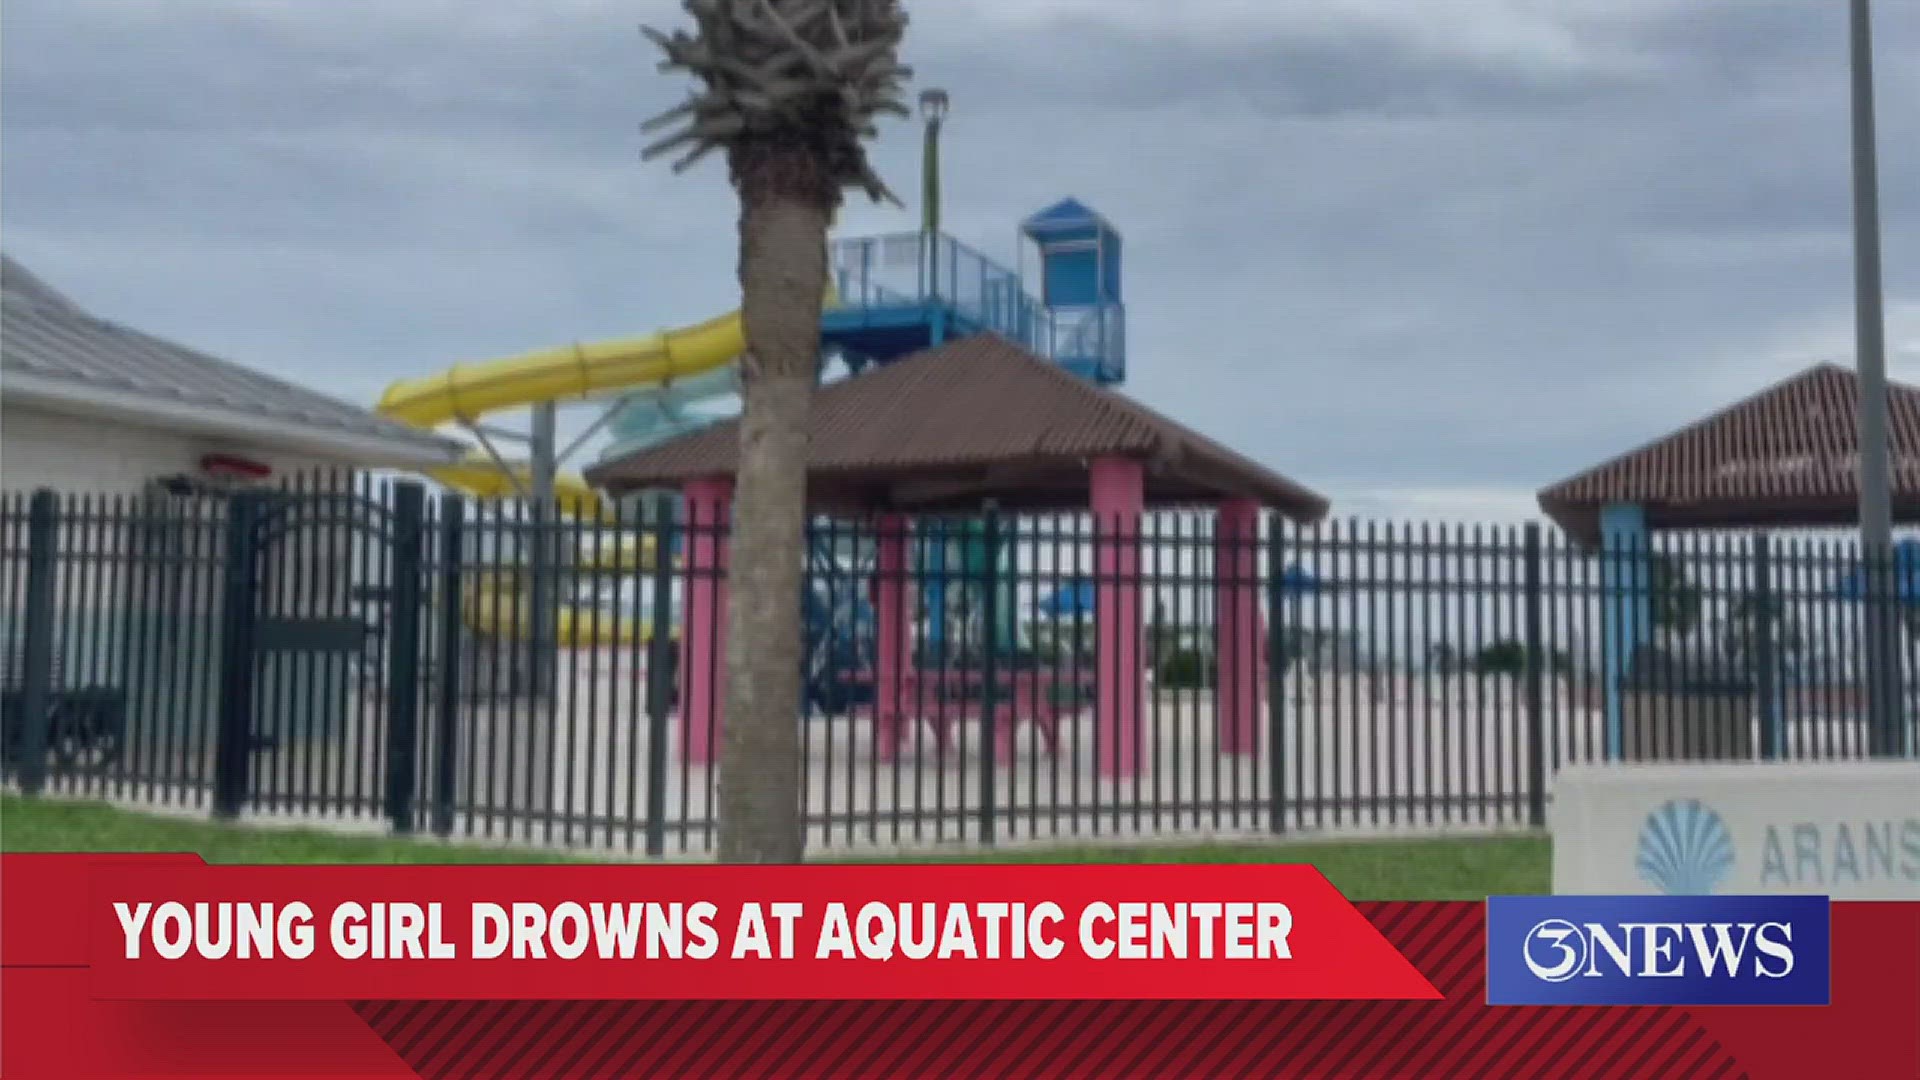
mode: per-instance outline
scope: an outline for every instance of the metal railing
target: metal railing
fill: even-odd
[[[930,239],[922,232],[836,240],[830,247],[830,263],[840,303],[848,306],[880,308],[939,303],[979,329],[995,332],[1087,377],[1112,382],[1125,378],[1124,307],[1118,303],[1079,308],[1049,309],[1026,291],[1018,274],[943,233]]]
[[[1024,291],[1018,274],[944,233],[931,239],[917,232],[838,240],[830,246],[830,264],[841,303],[851,306],[879,307],[936,302],[948,304],[960,317],[1046,354],[1052,339],[1048,311]]]
[[[1117,303],[1088,307],[1057,309],[1051,312],[1046,329],[1049,339],[1039,351],[1084,377],[1113,382],[1124,380],[1126,365],[1124,309]]]
[[[1250,532],[1218,535],[1211,515],[1152,514],[1137,522],[1025,517],[815,522],[806,586],[803,814],[814,849],[1189,833],[1540,825],[1560,766],[1618,758],[1830,759],[1913,752],[1912,705],[1900,731],[1867,730],[1855,662],[1862,603],[1897,604],[1910,674],[1919,624],[1904,567],[1897,597],[1861,597],[1858,551],[1821,538],[1712,535],[1663,538],[1647,551],[1597,554],[1543,528],[1335,523],[1308,529],[1264,518]],[[599,525],[359,478],[228,495],[103,497],[43,492],[0,496],[0,639],[9,643],[5,743],[9,779],[22,789],[317,819],[359,818],[447,836],[662,854],[712,849],[724,702],[721,631],[724,529],[649,518],[634,510]],[[563,608],[554,642],[531,641],[529,552],[551,550]]]

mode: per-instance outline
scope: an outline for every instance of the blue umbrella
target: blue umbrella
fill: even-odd
[[[1920,603],[1920,540],[1907,539],[1896,543],[1894,551],[1894,569],[1896,584],[1896,595],[1901,603],[1910,604]],[[1837,598],[1848,600],[1859,600],[1864,598],[1867,592],[1865,568],[1856,568],[1841,576],[1833,589]]]
[[[1280,584],[1283,591],[1291,595],[1298,595],[1317,591],[1321,583],[1316,576],[1296,564],[1288,567],[1282,574]]]
[[[1096,592],[1094,581],[1081,579],[1063,586],[1040,600],[1036,606],[1041,614],[1053,617],[1064,617],[1092,614],[1096,608]]]

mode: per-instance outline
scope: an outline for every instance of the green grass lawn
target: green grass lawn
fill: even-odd
[[[871,863],[928,862],[1011,863],[1312,863],[1350,898],[1368,900],[1480,899],[1488,895],[1549,892],[1549,841],[1541,836],[1503,836],[1479,838],[1389,839],[1334,842],[1236,842],[1040,847],[943,852],[909,857],[850,860]],[[213,863],[404,864],[535,863],[584,861],[576,857],[525,849],[408,840],[310,830],[262,829],[223,825],[204,820],[133,813],[101,804],[26,799],[0,796],[0,849],[9,852],[194,852]]]
[[[1509,836],[1329,841],[1222,841],[1207,843],[1149,843],[967,850],[910,859],[848,859],[861,862],[1078,863],[1175,864],[1182,863],[1309,863],[1318,867],[1350,900],[1478,900],[1493,894],[1542,894],[1550,892],[1550,842],[1545,836],[1513,835]]]
[[[524,849],[441,843],[307,829],[252,828],[217,823],[207,819],[135,813],[101,803],[28,799],[0,796],[0,852],[192,852],[212,863],[267,864],[389,864],[544,863],[575,861],[564,855]]]

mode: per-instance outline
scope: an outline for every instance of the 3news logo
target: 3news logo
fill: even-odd
[[[1525,896],[1487,899],[1487,1002],[1494,1005],[1824,1005],[1830,1002],[1830,904],[1824,896]]]

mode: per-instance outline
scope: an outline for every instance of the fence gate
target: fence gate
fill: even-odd
[[[419,731],[424,492],[409,482],[378,493],[366,487],[243,493],[232,496],[226,527],[214,810],[230,817],[246,808],[360,816],[385,813],[402,832],[412,827]]]

